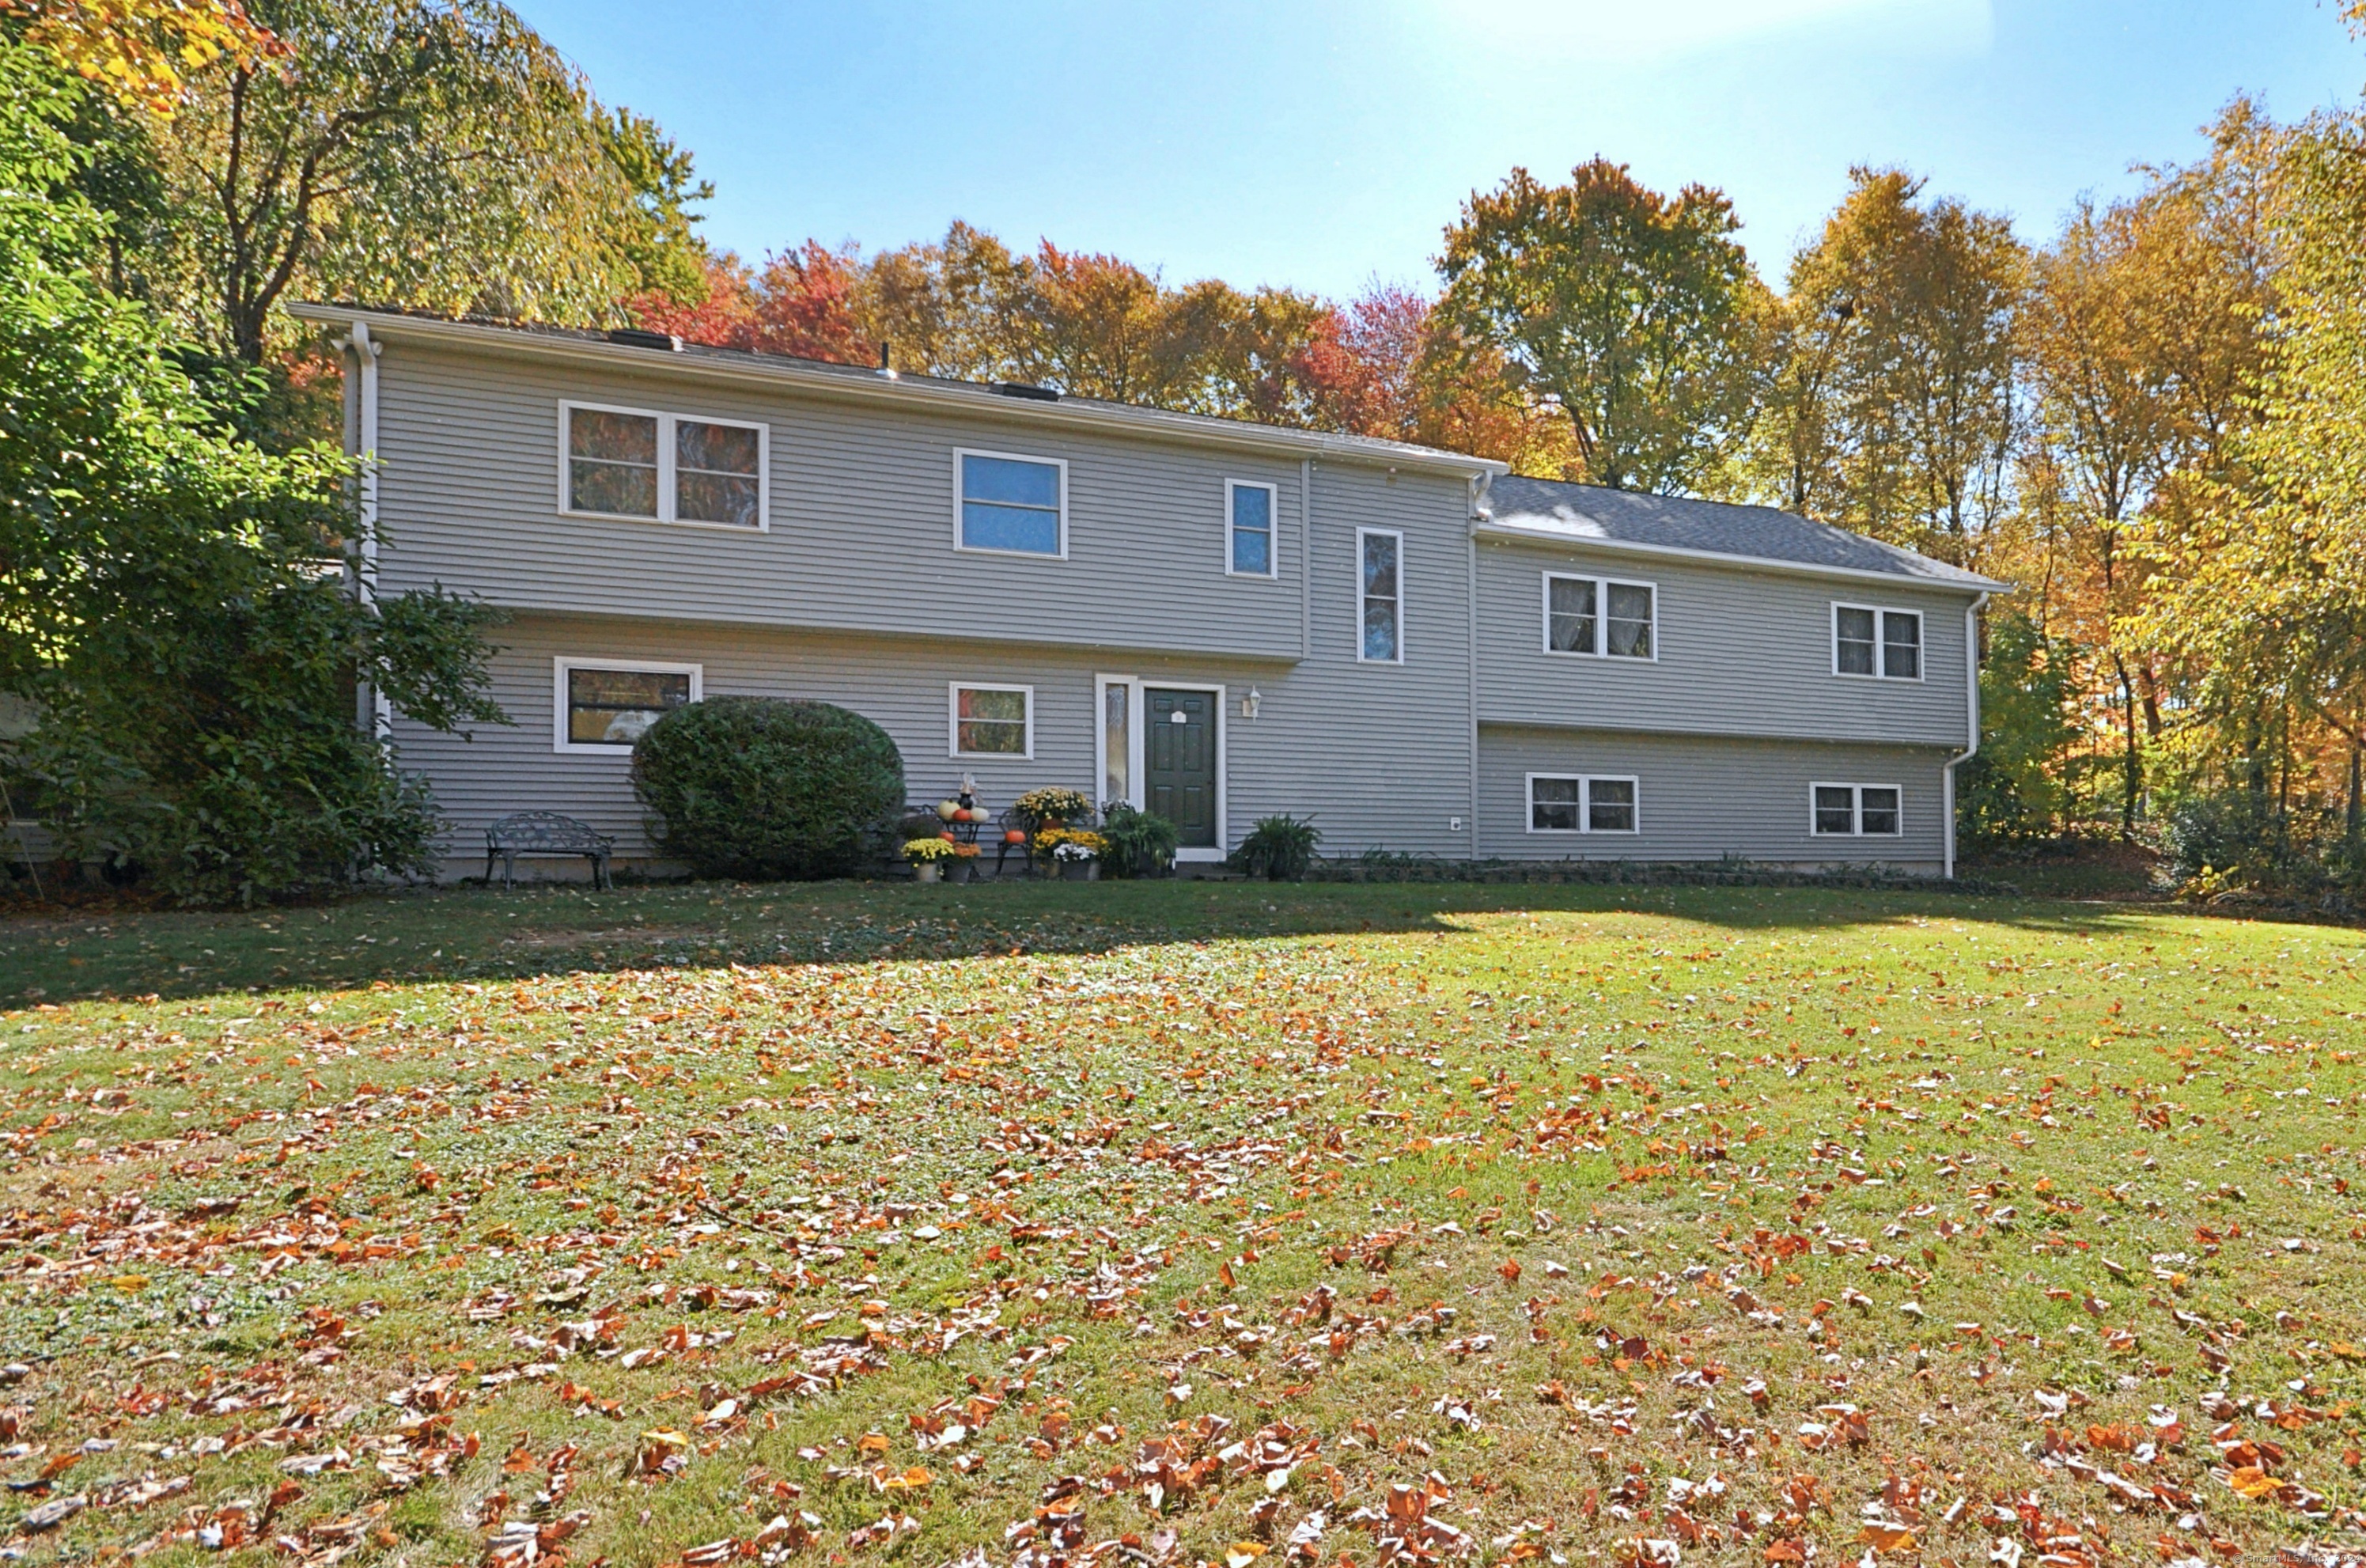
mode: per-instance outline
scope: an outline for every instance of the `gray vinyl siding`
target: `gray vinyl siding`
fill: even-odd
[[[1484,722],[1755,737],[1914,743],[1962,749],[1967,736],[1965,617],[1970,593],[1704,564],[1620,552],[1482,540],[1478,547],[1482,613],[1480,712]],[[1544,652],[1543,578],[1549,570],[1655,583],[1658,612],[1657,660],[1577,657]],[[1919,682],[1834,675],[1831,628],[1835,602],[1920,611],[1923,620],[1923,677]]]
[[[1274,456],[1045,427],[1016,402],[1008,418],[905,412],[697,377],[693,367],[637,375],[394,341],[379,358],[381,581],[389,591],[435,582],[519,609],[1296,659],[1301,643],[1301,465]],[[764,423],[770,438],[767,532],[572,516],[559,511],[561,400]],[[1067,460],[1068,556],[1064,560],[965,552],[955,549],[955,449],[964,447]],[[1226,575],[1225,482],[1234,478],[1277,486],[1279,577],[1269,580]],[[1468,509],[1459,496],[1424,525],[1459,531]]]
[[[1331,612],[1317,626],[1335,634],[1333,649],[1297,667],[1207,658],[1118,655],[1065,647],[866,637],[638,618],[522,615],[499,632],[493,692],[515,723],[476,728],[469,738],[436,734],[397,716],[394,735],[401,767],[426,775],[451,826],[444,843],[455,873],[481,869],[482,829],[495,818],[523,809],[559,810],[616,836],[621,857],[650,854],[642,812],[630,789],[628,755],[556,750],[554,667],[558,658],[699,664],[704,695],[755,694],[830,701],[867,716],[886,728],[904,757],[910,800],[930,803],[954,792],[965,772],[975,775],[986,804],[998,810],[1026,788],[1058,784],[1099,793],[1094,705],[1098,675],[1134,676],[1151,683],[1222,684],[1226,784],[1225,848],[1236,842],[1258,816],[1314,814],[1332,853],[1378,845],[1459,856],[1470,853],[1468,710],[1459,660],[1400,668],[1354,664],[1346,615]],[[955,680],[1033,687],[1032,759],[954,758],[948,753],[948,686]],[[1240,698],[1254,686],[1262,697],[1258,719],[1243,717]],[[1423,703],[1447,698],[1458,705],[1439,727]],[[1384,496],[1358,514],[1389,515]],[[1448,833],[1448,816],[1464,818],[1464,834]],[[1335,550],[1344,571],[1350,545]]]
[[[1686,861],[1737,856],[1755,862],[1800,866],[1880,865],[1936,874],[1944,853],[1943,749],[1550,729],[1488,725],[1481,729],[1482,854],[1496,858]],[[1527,778],[1530,773],[1631,776],[1637,780],[1639,831],[1633,834],[1529,832]],[[1901,834],[1897,837],[1829,837],[1810,833],[1810,785],[1817,783],[1897,785],[1902,792]]]
[[[494,665],[496,694],[518,722],[460,739],[395,722],[402,764],[427,775],[454,826],[446,847],[465,870],[490,818],[524,808],[558,809],[616,835],[627,858],[649,852],[625,757],[554,750],[553,662],[558,657],[700,664],[704,690],[839,702],[882,723],[904,752],[912,801],[935,801],[972,772],[991,807],[1039,784],[1098,790],[1096,674],[1222,687],[1226,848],[1265,815],[1313,816],[1329,855],[1376,848],[1442,856],[1710,859],[1937,866],[1944,852],[1940,765],[1966,738],[1965,591],[1814,577],[1564,545],[1471,539],[1469,484],[1453,473],[1357,454],[1309,463],[1197,437],[1049,423],[1041,406],[982,396],[974,410],[908,406],[724,377],[657,353],[643,366],[569,362],[397,337],[379,357],[380,581],[388,592],[437,582],[511,611]],[[561,400],[764,423],[769,431],[764,532],[569,516],[559,508]],[[955,549],[955,448],[1057,457],[1067,462],[1067,558],[1021,558]],[[1545,654],[1542,578],[1548,569],[1655,583],[1659,659],[1648,663]],[[1643,832],[1630,839],[1526,833],[1529,771],[1630,773],[1640,779]],[[1921,610],[1925,678],[1913,683],[1836,677],[1831,668],[1833,601]],[[1034,688],[1034,756],[1024,761],[949,756],[946,689],[954,679]],[[1358,528],[1403,535],[1403,663],[1359,662]],[[1897,784],[1905,793],[1906,834],[1898,840],[1813,840],[1807,829],[1809,782]],[[1274,485],[1279,575],[1269,581],[1226,574],[1225,481]],[[1262,700],[1254,722],[1239,705],[1253,686]]]

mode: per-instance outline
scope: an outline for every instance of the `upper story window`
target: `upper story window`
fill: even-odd
[[[1403,662],[1403,605],[1402,574],[1403,534],[1393,531],[1360,528],[1358,533],[1360,626],[1358,661]]]
[[[568,659],[555,660],[556,750],[559,750],[628,753],[643,733],[667,712],[700,700],[703,668],[697,664]]]
[[[1547,652],[1653,660],[1656,657],[1656,584],[1549,572],[1544,575],[1544,646]]]
[[[1271,577],[1277,575],[1276,525],[1277,489],[1274,485],[1229,479],[1226,486],[1228,520],[1227,570],[1232,575]]]
[[[1834,672],[1840,675],[1906,680],[1921,680],[1922,652],[1922,616],[1919,612],[1839,604],[1833,604]]]
[[[1065,482],[1067,469],[1065,461],[965,450],[955,452],[958,489],[957,545],[962,549],[1061,558],[1066,555]]]
[[[572,513],[755,529],[764,528],[767,431],[763,424],[562,402],[561,418],[565,446],[561,510]]]

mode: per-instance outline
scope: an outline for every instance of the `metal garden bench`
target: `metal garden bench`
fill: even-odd
[[[490,885],[496,858],[502,862],[502,885],[506,890],[513,886],[515,859],[521,854],[582,855],[592,861],[596,887],[612,888],[608,864],[614,840],[581,821],[550,811],[529,811],[501,818],[486,829],[487,855],[485,879]]]

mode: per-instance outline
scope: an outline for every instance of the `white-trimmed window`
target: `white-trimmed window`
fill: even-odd
[[[1832,605],[1833,671],[1842,676],[1920,681],[1922,677],[1923,618],[1920,612],[1836,603]]]
[[[1532,773],[1527,775],[1528,831],[1538,833],[1634,833],[1639,831],[1639,781],[1631,775],[1568,775]]]
[[[1227,538],[1227,570],[1230,575],[1271,578],[1278,574],[1277,528],[1278,490],[1273,484],[1241,480],[1226,480]]]
[[[558,658],[554,662],[555,750],[628,755],[642,733],[667,713],[702,699],[704,668],[696,663]]]
[[[768,430],[762,423],[561,401],[560,510],[567,513],[758,530],[767,527]]]
[[[1359,609],[1358,659],[1366,662],[1403,662],[1403,534],[1393,530],[1358,528],[1357,536]]]
[[[1657,652],[1656,616],[1657,595],[1655,583],[1549,572],[1543,573],[1544,651],[1578,656],[1655,660]]]
[[[1817,836],[1870,836],[1895,837],[1902,835],[1902,792],[1899,786],[1885,784],[1811,784],[1811,832]]]
[[[956,476],[956,547],[964,550],[1062,558],[1066,556],[1065,461],[1011,454],[960,449],[954,455]]]
[[[949,750],[955,758],[976,757],[1026,760],[1032,757],[1032,686],[953,682],[950,684]]]

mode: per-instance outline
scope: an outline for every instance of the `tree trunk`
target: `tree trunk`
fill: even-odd
[[[2123,710],[2124,748],[2123,760],[2124,795],[2121,827],[2124,839],[2132,840],[2142,781],[2142,766],[2137,737],[2136,706],[2132,681],[2123,658],[2115,651],[2112,655],[2112,663],[2119,682]]]
[[[2345,812],[2345,834],[2355,852],[2366,832],[2366,817],[2361,817],[2361,749],[2359,742],[2353,739],[2349,757],[2348,796]]]

